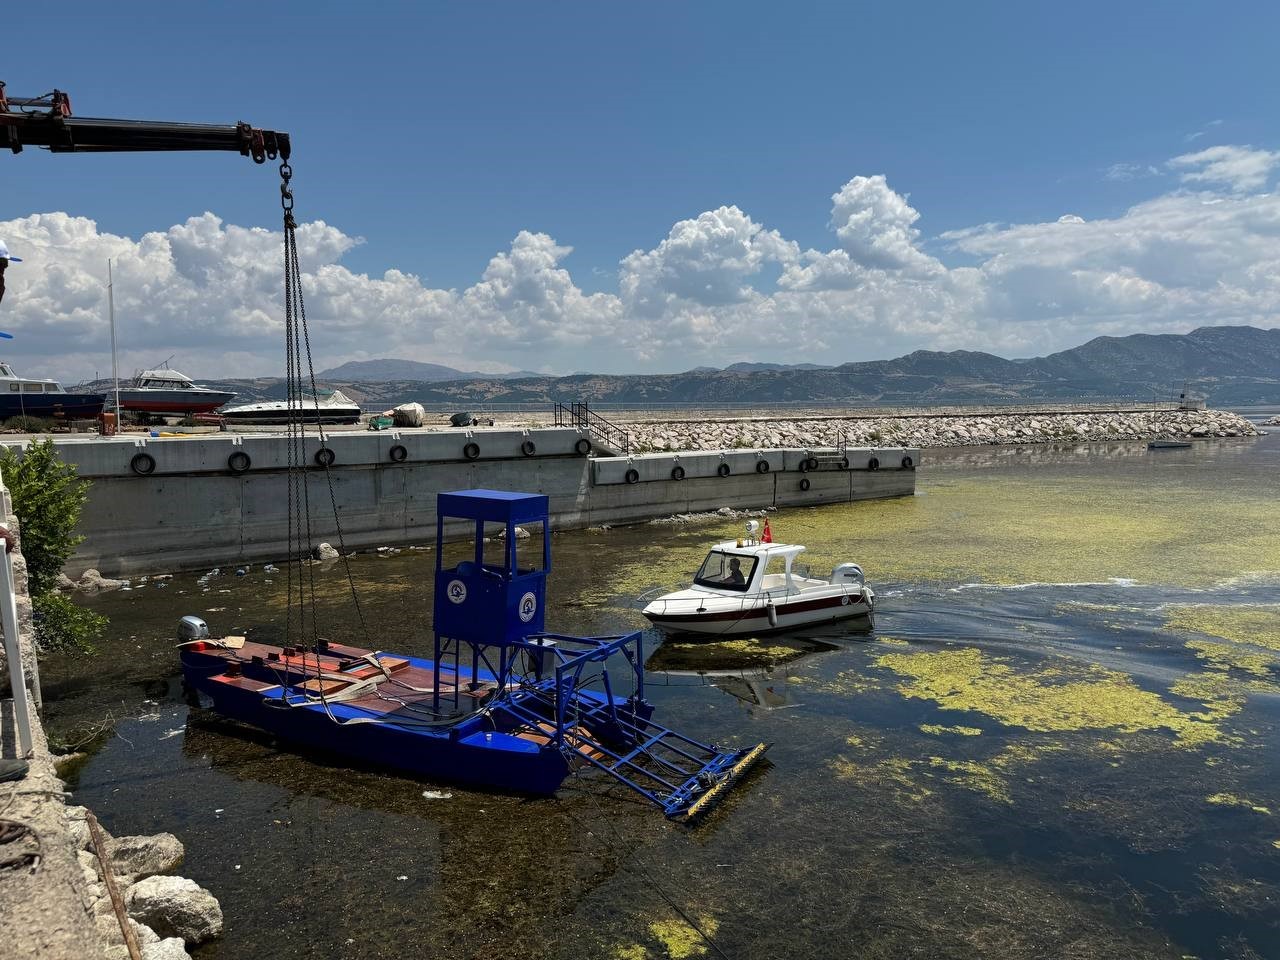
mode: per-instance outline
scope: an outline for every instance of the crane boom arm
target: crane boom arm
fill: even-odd
[[[290,156],[290,139],[287,133],[255,128],[243,122],[232,125],[218,125],[72,117],[69,96],[61,91],[34,98],[7,98],[0,81],[0,146],[18,154],[25,146],[44,147],[54,152],[224,151],[237,152],[259,163],[278,157],[287,161]]]

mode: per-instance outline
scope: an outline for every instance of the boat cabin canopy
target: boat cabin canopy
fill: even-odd
[[[783,559],[787,583],[791,582],[793,560],[805,550],[805,546],[773,543],[760,543],[741,546],[735,541],[727,541],[712,548],[694,578],[695,586],[717,590],[748,592],[763,574],[770,561],[776,558]]]
[[[155,370],[145,370],[138,374],[135,381],[137,386],[142,387],[177,389],[190,389],[196,387],[192,380],[179,372],[167,369],[159,369]]]
[[[9,381],[8,392],[43,393],[64,393],[63,389],[57,381],[49,380],[36,380],[19,377],[7,363],[0,362],[0,379]]]
[[[546,495],[479,489],[437,494],[436,590],[433,620],[436,634],[480,646],[499,644],[542,632],[544,623],[545,585],[550,566],[549,499]],[[471,524],[472,540],[466,558],[446,557],[445,527],[451,520]],[[529,539],[520,540],[516,525],[537,526],[537,531],[525,531]],[[500,525],[501,531],[486,532],[486,526]]]

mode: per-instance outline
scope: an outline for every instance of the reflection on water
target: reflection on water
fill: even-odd
[[[72,740],[115,718],[72,786],[115,833],[174,831],[188,844],[185,872],[221,896],[228,930],[198,958],[270,957],[712,957],[687,916],[733,957],[1280,957],[1280,736],[1280,480],[1280,436],[1150,455],[1142,444],[1063,449],[958,451],[925,458],[916,499],[779,512],[774,535],[808,545],[815,569],[849,559],[862,563],[879,596],[875,633],[672,644],[649,634],[648,691],[665,723],[723,745],[772,741],[768,763],[698,830],[675,829],[633,796],[596,778],[572,779],[554,800],[533,800],[405,779],[295,752],[186,706],[177,687],[172,625],[183,612],[204,615],[216,629],[269,637],[280,630],[280,579],[255,567],[245,577],[181,578],[95,599],[117,634],[89,664],[53,658],[44,667],[52,733]],[[597,634],[640,628],[635,595],[684,582],[710,542],[737,533],[732,523],[558,534],[549,621],[559,630]],[[353,561],[374,647],[420,653],[429,650],[429,551]],[[360,642],[337,571],[320,572],[334,637]]]

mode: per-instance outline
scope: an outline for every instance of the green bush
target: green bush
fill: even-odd
[[[55,424],[52,419],[26,415],[12,416],[4,421],[4,429],[28,433],[47,433],[51,431]]]
[[[75,533],[90,481],[77,478],[74,467],[61,460],[51,439],[31,442],[21,459],[13,448],[5,448],[0,457],[0,473],[11,494],[14,512],[21,523],[21,549],[27,561],[30,593],[34,596],[46,593],[54,588],[57,575],[83,538]]]
[[[37,647],[43,652],[71,649],[77,649],[86,653],[93,652],[96,642],[100,640],[109,622],[107,618],[77,605],[68,597],[59,593],[51,592],[33,597],[34,624]]]
[[[76,606],[71,600],[55,591],[56,579],[63,565],[83,538],[75,533],[90,482],[76,477],[75,468],[60,459],[51,439],[31,442],[20,458],[13,448],[4,448],[0,455],[0,474],[11,495],[14,511],[21,524],[21,549],[27,563],[29,591],[32,597],[37,645],[42,650],[75,648],[89,653],[109,622],[106,618]]]

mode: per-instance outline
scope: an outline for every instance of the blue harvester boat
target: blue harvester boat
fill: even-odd
[[[187,686],[210,698],[216,712],[269,731],[281,739],[430,778],[539,795],[552,795],[570,773],[585,767],[604,771],[659,806],[671,819],[692,820],[709,810],[768,747],[724,751],[656,724],[644,695],[643,636],[573,637],[544,632],[546,581],[551,565],[547,496],[486,490],[438,494],[433,658],[428,660],[319,640],[309,648],[259,644],[240,637],[210,638],[206,624],[194,616],[183,619],[182,669]],[[444,546],[446,523],[454,533],[459,525],[474,535],[474,555],[446,567]],[[625,662],[630,693],[616,692],[609,663]],[[516,527],[541,529],[527,540],[517,541]]]

